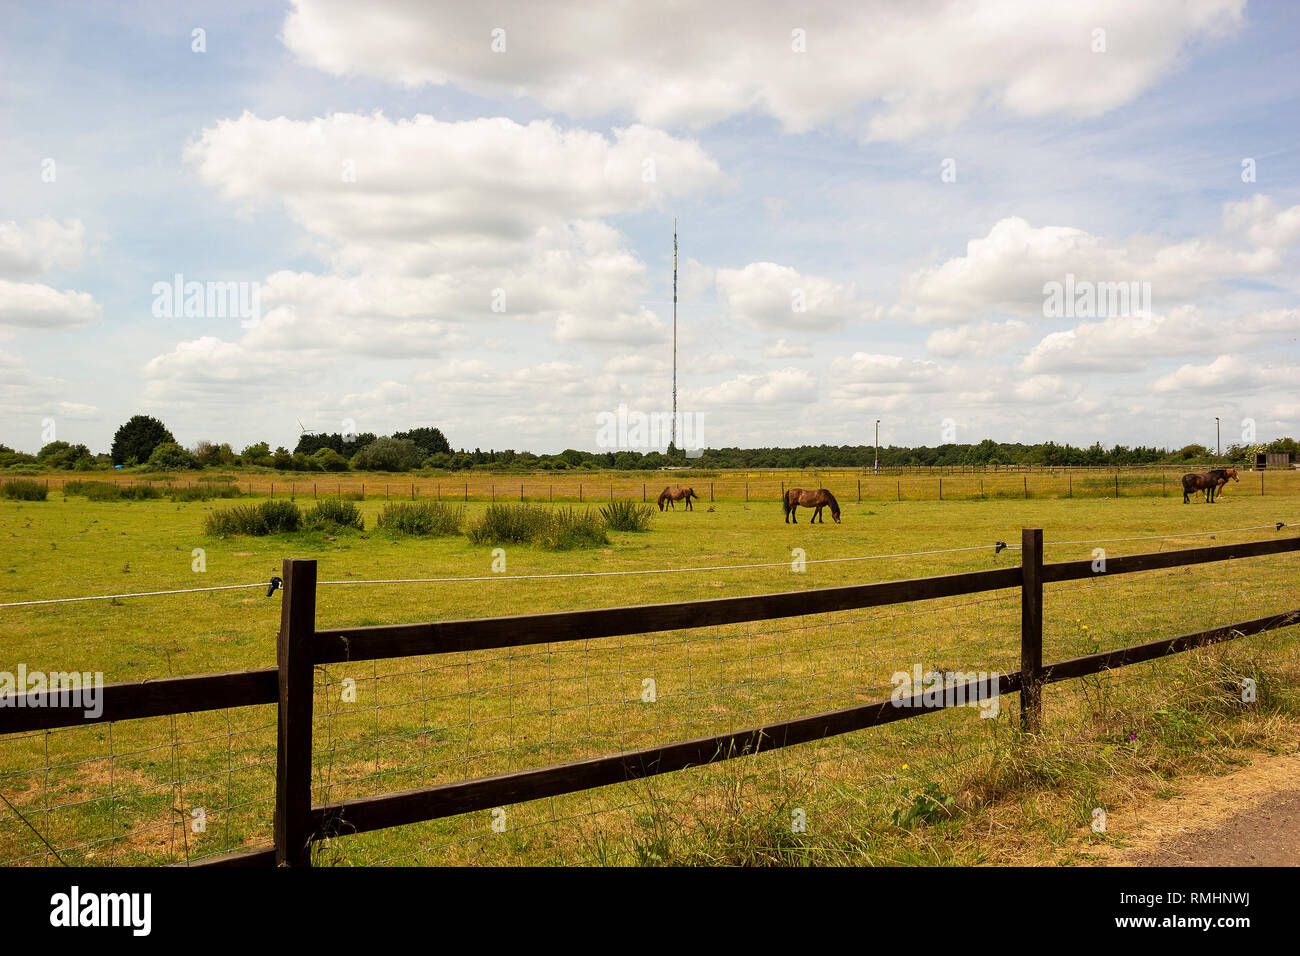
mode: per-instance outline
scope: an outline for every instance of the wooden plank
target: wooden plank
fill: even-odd
[[[1259,541],[1108,558],[1105,572],[1094,572],[1091,559],[1045,564],[1043,580],[1047,583],[1073,580],[1096,576],[1103,573],[1107,576],[1226,560],[1300,551],[1300,537],[1290,537],[1264,541]]]
[[[282,619],[277,641],[278,671],[278,734],[274,831],[277,865],[310,866],[311,842],[309,832],[313,678],[312,641],[314,630],[317,566],[314,560],[286,559],[283,563]]]
[[[805,743],[946,709],[950,704],[924,706],[922,693],[900,701],[884,700],[734,732],[547,767],[313,806],[313,839],[360,833],[606,786],[754,753]],[[1019,687],[1019,674],[999,675],[997,695],[1015,692]],[[971,694],[978,686],[978,680],[959,685],[964,693]]]
[[[529,615],[316,631],[315,662],[319,664],[562,642],[754,621],[879,606],[1016,587],[1021,583],[1021,571],[1015,567],[890,582],[697,601]]]
[[[1175,637],[1053,663],[1043,668],[1043,682],[1056,682],[1145,661],[1224,641],[1300,624],[1300,608],[1264,617],[1186,634]]]
[[[278,700],[276,667],[264,669],[189,676],[103,685],[100,692],[101,712],[96,716],[87,716],[82,708],[62,708],[34,706],[32,694],[17,695],[14,701],[0,707],[0,735],[63,727],[274,703]]]
[[[173,867],[192,868],[205,867],[261,868],[276,866],[276,848],[270,844],[232,852],[191,862],[172,864]]]
[[[1022,529],[1021,648],[1021,665],[1022,685],[1020,693],[1022,729],[1029,733],[1038,733],[1041,728],[1042,709],[1041,688],[1043,606],[1043,567],[1042,558],[1043,536],[1042,529]]]

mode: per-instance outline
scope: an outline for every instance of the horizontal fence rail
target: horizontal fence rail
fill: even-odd
[[[1047,584],[1236,559],[1300,552],[1300,537],[1213,546],[1089,561],[1043,563],[1042,531],[1024,529],[1021,566],[905,580],[720,599],[515,616],[352,628],[316,628],[316,561],[285,559],[282,613],[275,668],[105,685],[97,713],[45,705],[29,694],[0,706],[0,735],[98,723],[276,703],[278,716],[274,842],[191,862],[199,866],[308,866],[313,842],[615,784],[836,736],[955,706],[979,681],[955,686],[939,700],[880,700],[721,734],[537,768],[315,805],[311,801],[313,670],[316,665],[548,644],[821,614],[1016,588],[1021,590],[1021,669],[998,677],[996,695],[1020,693],[1022,725],[1031,733],[1039,730],[1044,686],[1300,623],[1300,608],[1142,644],[1046,664],[1042,662],[1043,589]]]

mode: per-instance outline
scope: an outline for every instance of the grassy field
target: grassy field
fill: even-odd
[[[911,468],[883,470],[879,475],[856,469],[725,472],[693,469],[649,474],[642,472],[536,472],[516,475],[487,472],[390,474],[376,473],[276,473],[263,469],[158,475],[110,473],[61,473],[40,478],[56,491],[65,482],[87,479],[168,486],[191,486],[223,479],[250,493],[304,498],[359,494],[374,498],[432,498],[443,501],[490,502],[602,503],[618,497],[653,502],[664,485],[690,485],[708,503],[731,500],[749,503],[778,500],[784,487],[828,487],[845,504],[874,501],[961,500],[1074,497],[1089,498],[1152,496],[1181,498],[1181,475],[1189,470],[1204,471],[1206,466],[1139,468],[1040,468],[1029,470],[974,471],[956,468]],[[1283,471],[1241,471],[1229,494],[1300,497],[1300,470]]]
[[[325,843],[320,863],[988,862],[1035,857],[1087,826],[1090,813],[1193,767],[1229,765],[1249,746],[1277,746],[1294,728],[1296,663],[1294,629],[1048,689],[1049,735],[1028,741],[1015,728],[1013,697],[992,720],[965,708],[829,741],[581,795],[506,808],[498,821],[484,813]],[[695,511],[658,513],[648,533],[611,533],[608,547],[560,552],[510,545],[504,575],[494,572],[492,549],[463,537],[394,538],[373,530],[383,498],[359,501],[368,531],[213,539],[200,533],[206,513],[243,502],[90,501],[55,490],[45,502],[0,502],[0,602],[265,582],[287,556],[316,558],[321,581],[457,577],[490,577],[467,583],[321,586],[318,625],[345,626],[608,606],[830,586],[1018,564],[1018,551],[994,552],[994,541],[1017,544],[1022,526],[1044,527],[1049,561],[1208,544],[1171,535],[1249,528],[1216,536],[1217,543],[1275,536],[1274,521],[1300,524],[1300,483],[1269,473],[1263,496],[1249,474],[1213,507],[1161,496],[970,497],[946,500],[898,499],[888,481],[841,496],[844,524],[786,526],[778,504],[779,480],[764,479],[762,500],[705,495]],[[317,668],[315,800],[337,799],[593,756],[887,697],[898,670],[1017,670],[1019,595],[1011,591],[842,614],[518,649]],[[274,708],[261,707],[0,738],[0,792],[25,818],[0,805],[0,862],[53,863],[34,828],[69,862],[130,864],[175,861],[269,839],[274,767]],[[109,682],[273,665],[280,602],[253,589],[0,609],[1,669],[101,671]],[[1295,554],[1048,587],[1044,655],[1051,660],[1252,617],[1300,605]],[[512,581],[512,576],[539,573],[683,568],[762,563],[767,569]],[[791,567],[792,549],[803,548],[808,561],[962,548],[979,550]],[[1241,675],[1255,676],[1262,691],[1256,708],[1235,705],[1232,690]],[[473,520],[488,504],[472,494],[466,510]],[[202,833],[189,826],[197,807],[206,815]],[[607,490],[634,479],[604,475]]]

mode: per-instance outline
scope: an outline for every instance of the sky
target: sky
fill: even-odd
[[[434,424],[457,449],[601,449],[601,415],[666,413],[672,406],[673,220],[679,236],[677,404],[700,446],[872,444],[920,445],[983,440],[1214,447],[1218,416],[1222,445],[1300,435],[1300,69],[1300,6],[1227,0],[1078,2],[746,3],[425,3],[414,0],[64,4],[45,0],[0,7],[0,443],[32,452],[54,438],[106,451],[117,427],[134,413],[158,416],[180,440],[293,446],[302,430],[383,433]]]

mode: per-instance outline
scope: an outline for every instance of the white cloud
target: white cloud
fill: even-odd
[[[756,405],[779,406],[809,404],[817,399],[817,381],[807,369],[787,368],[768,373],[756,374],[742,373],[729,380],[710,386],[687,390],[683,395],[682,408],[695,408],[719,406],[749,406]]]
[[[205,129],[184,153],[203,179],[228,199],[250,208],[269,202],[281,202],[291,217],[314,235],[330,241],[326,253],[340,271],[381,267],[390,274],[421,275],[456,264],[506,264],[528,256],[534,243],[570,223],[655,207],[667,200],[719,186],[723,181],[717,164],[697,143],[640,125],[615,130],[611,139],[597,132],[562,128],[547,119],[521,124],[501,117],[447,123],[426,114],[396,121],[379,114],[337,113],[304,121],[260,118],[248,112]],[[647,181],[647,162],[653,163],[653,178]]]
[[[1279,382],[1294,382],[1300,374],[1300,365],[1288,362],[1279,363],[1253,361],[1244,356],[1224,354],[1206,365],[1184,364],[1175,371],[1157,379],[1152,386],[1154,392],[1179,392],[1213,390],[1215,394],[1248,392],[1276,388]]]
[[[1278,249],[1285,249],[1300,243],[1300,205],[1280,210],[1271,198],[1262,194],[1256,194],[1249,199],[1224,205],[1224,226],[1227,231],[1244,233],[1251,243],[1259,247]]]
[[[790,343],[786,338],[780,338],[764,348],[764,356],[770,358],[792,358],[811,357],[812,351],[809,347]]]
[[[585,117],[622,112],[654,125],[705,124],[750,111],[772,115],[793,133],[836,122],[868,138],[907,139],[937,128],[950,128],[976,112],[992,108],[1020,116],[1095,116],[1131,101],[1175,68],[1191,41],[1234,32],[1241,23],[1244,0],[1204,0],[1181,4],[1143,4],[1114,0],[1082,4],[1026,4],[997,0],[963,3],[805,4],[794,10],[776,0],[717,2],[676,11],[654,4],[622,6],[615,17],[576,0],[498,2],[488,6],[393,0],[358,5],[338,0],[296,0],[282,30],[286,45],[301,61],[335,75],[363,74],[404,86],[453,84],[480,95],[529,95],[550,109]],[[1106,27],[1106,53],[1093,53],[1093,29]],[[492,50],[496,29],[503,30],[504,52]]]
[[[15,221],[0,222],[0,278],[18,279],[35,277],[56,265],[74,271],[80,268],[84,248],[85,226],[75,218],[63,224],[48,217],[29,221],[21,225]]]
[[[717,269],[715,275],[718,291],[732,318],[760,328],[781,329],[824,330],[838,328],[849,322],[879,315],[878,310],[867,303],[857,299],[856,286],[802,273],[790,267],[770,262],[754,262],[741,269]]]
[[[0,324],[39,329],[73,328],[93,324],[99,320],[102,310],[91,295],[68,290],[61,292],[47,285],[16,280],[33,278],[56,266],[69,270],[79,270],[84,248],[85,226],[75,218],[63,224],[47,217],[20,224],[15,221],[0,222]]]
[[[83,327],[99,321],[103,310],[90,294],[71,291],[60,292],[46,285],[17,282],[0,279],[0,324],[32,328],[50,329]]]
[[[615,130],[610,137],[541,120],[524,125],[502,118],[447,123],[426,115],[396,121],[377,114],[337,114],[309,120],[263,119],[249,113],[207,128],[185,152],[203,180],[245,207],[277,202],[311,234],[331,269],[327,274],[279,272],[268,277],[261,294],[269,313],[244,341],[249,348],[329,351],[385,357],[428,357],[481,339],[455,325],[527,319],[550,324],[557,343],[641,344],[662,340],[663,323],[640,302],[648,288],[645,265],[600,217],[633,212],[724,184],[717,164],[696,143],[639,125]]]
[[[1213,354],[1226,349],[1244,351],[1295,340],[1300,331],[1300,309],[1268,310],[1230,317],[1205,315],[1196,306],[1184,306],[1166,315],[1155,314],[1146,322],[1129,317],[1111,317],[1047,335],[1036,344],[1020,365],[1022,369],[1031,373],[1072,372],[1131,373],[1145,369],[1153,361],[1175,355]]]
[[[902,304],[922,321],[943,322],[965,321],[993,311],[1040,318],[1044,316],[1045,286],[1048,282],[1065,283],[1071,274],[1076,288],[1084,283],[1147,283],[1155,309],[1183,302],[1228,279],[1266,275],[1282,270],[1284,246],[1258,245],[1243,247],[1230,234],[1208,235],[1178,242],[1147,235],[1121,240],[1092,235],[1083,230],[1064,226],[1036,227],[1014,215],[998,221],[986,236],[968,241],[965,255],[907,274],[902,285]],[[1245,216],[1240,212],[1229,213],[1234,222],[1250,219],[1244,228],[1253,244],[1258,239],[1295,243],[1291,220],[1300,214],[1300,205],[1279,213]]]
[[[1027,324],[1014,319],[1003,322],[985,321],[970,323],[954,328],[937,329],[927,337],[926,346],[931,353],[945,358],[998,356],[1006,354],[1026,338],[1031,327]]]

